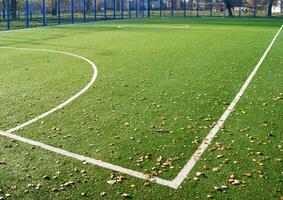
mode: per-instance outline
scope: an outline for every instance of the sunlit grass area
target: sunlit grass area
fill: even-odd
[[[98,69],[98,76],[94,86],[79,98],[64,108],[16,132],[16,134],[76,153],[148,174],[171,180],[177,175],[228,106],[261,57],[282,24],[281,19],[140,19],[127,21],[101,22],[0,33],[0,47],[19,47],[56,50],[73,53],[86,57],[95,63]],[[83,197],[93,199],[117,199],[129,196],[134,199],[204,199],[208,198],[223,199],[278,199],[282,194],[282,119],[282,82],[283,38],[282,32],[251,84],[234,111],[185,182],[176,190],[87,164],[4,138],[0,136],[0,197],[19,199],[78,199]],[[92,68],[86,63],[70,56],[47,52],[6,49],[0,48],[0,130],[4,131],[23,123],[53,108],[75,94],[88,83],[92,76]]]

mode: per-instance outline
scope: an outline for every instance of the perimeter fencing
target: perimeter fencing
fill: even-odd
[[[66,24],[95,21],[108,20],[113,20],[137,18],[162,17],[225,17],[233,15],[235,17],[258,17],[262,16],[283,17],[283,0],[208,0],[0,0],[0,30],[4,30],[25,28],[42,26]],[[272,10],[271,14],[268,10]]]

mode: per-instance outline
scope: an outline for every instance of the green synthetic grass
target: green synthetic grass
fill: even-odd
[[[17,132],[18,135],[33,139],[74,152],[170,180],[175,177],[222,114],[260,58],[283,22],[279,19],[149,19],[141,20],[121,21],[39,29],[0,33],[0,46],[10,46],[59,50],[78,54],[86,57],[95,62],[98,68],[98,79],[90,90],[78,99],[61,110]],[[122,193],[128,193],[135,199],[184,199],[207,198],[207,194],[217,199],[278,199],[282,194],[282,163],[279,159],[282,154],[282,74],[283,40],[282,32],[270,53],[238,105],[201,160],[179,190],[175,190],[154,184],[144,187],[144,181],[127,176],[121,183],[110,185],[106,181],[111,179],[111,172],[92,165],[83,165],[77,161],[0,137],[0,161],[5,161],[0,167],[0,197],[8,193],[15,199],[33,199],[44,198],[75,199],[82,198],[81,193],[92,199],[100,198],[100,192],[106,192],[106,199],[122,198]],[[52,53],[0,49],[0,120],[0,130],[6,130],[26,121],[50,109],[81,89],[90,80],[92,73],[90,66],[77,59]],[[227,182],[232,173],[241,181],[240,185],[234,186]],[[172,164],[163,168],[157,165],[155,160],[162,156],[161,164],[169,160]],[[74,185],[61,187],[59,184],[74,180]],[[203,172],[205,175],[193,181],[196,172]],[[229,189],[214,190],[223,185]],[[146,26],[143,28],[122,25]],[[213,172],[212,168],[218,168],[219,172]],[[57,172],[60,172],[57,178],[53,179]],[[46,174],[50,179],[42,179]],[[151,155],[146,160],[145,155]]]

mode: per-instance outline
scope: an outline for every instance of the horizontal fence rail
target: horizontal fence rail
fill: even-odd
[[[0,30],[18,29],[25,28],[73,23],[84,22],[107,20],[113,20],[139,18],[160,17],[227,17],[231,16],[238,17],[258,17],[262,16],[279,17],[283,17],[283,0],[279,1],[270,5],[271,0],[226,0],[222,1],[216,0],[0,0]]]

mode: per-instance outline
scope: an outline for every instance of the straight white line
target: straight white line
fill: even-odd
[[[109,169],[115,171],[130,175],[131,176],[146,180],[157,183],[162,185],[171,187],[171,181],[170,181],[155,177],[150,177],[149,175],[129,169],[125,168],[109,163],[99,160],[98,160],[88,157],[74,153],[58,148],[49,145],[36,141],[19,136],[11,133],[5,132],[0,131],[0,135],[28,144],[39,147],[46,150],[72,158],[85,162],[93,164],[97,166]]]
[[[96,79],[97,75],[97,69],[95,64],[91,61],[81,56],[74,54],[61,51],[54,50],[40,49],[22,48],[12,47],[0,47],[0,48],[5,49],[21,50],[34,51],[42,51],[63,54],[76,57],[81,59],[87,62],[92,66],[93,70],[93,74],[92,78],[88,84],[84,88],[61,104],[42,114],[37,117],[4,132],[0,130],[0,135],[28,144],[39,147],[46,150],[82,161],[96,165],[105,168],[126,174],[135,177],[150,181],[155,182],[162,185],[171,187],[171,181],[170,181],[155,177],[151,177],[143,173],[111,164],[106,162],[81,155],[67,151],[63,149],[57,148],[40,142],[22,137],[12,133],[25,127],[45,117],[62,108],[73,101],[89,89],[94,83]]]
[[[200,29],[227,29],[227,27],[222,27],[210,25],[204,26],[193,26],[188,24],[170,25],[158,25],[154,24],[148,25],[130,24],[129,25],[121,24],[95,24],[94,27],[105,28],[116,28],[120,29],[125,28],[135,28],[140,29],[144,28],[153,29],[176,29],[174,30],[183,29],[191,29],[195,30]],[[260,30],[266,30],[266,28],[254,27],[253,28],[253,29]],[[235,29],[240,27],[234,26],[234,30]],[[230,27],[228,28],[232,30],[232,28]]]
[[[233,110],[243,94],[249,85],[254,76],[263,62],[274,43],[282,30],[283,26],[283,24],[281,27],[266,50],[262,56],[260,60],[239,91],[228,107],[220,118],[217,123],[209,133],[202,143],[187,163],[174,180],[172,180],[172,183],[175,188],[178,188],[186,178],[187,176],[198,161],[209,145],[217,133],[223,125],[225,121]]]
[[[59,27],[82,26],[88,24],[93,23],[93,27],[102,28],[120,28],[118,29],[125,28],[142,28],[161,29],[187,29],[191,28],[190,25],[177,26],[153,25],[152,26],[148,25],[141,26],[139,25],[114,25],[116,24],[110,25],[104,25],[99,22],[114,22],[112,21],[99,21],[94,23],[92,22],[88,22],[73,24],[55,25],[46,26],[27,28],[19,29],[5,30],[1,31],[0,29],[0,35],[1,33],[14,32],[22,32],[29,31],[37,29],[57,28]]]
[[[92,24],[109,23],[119,21],[137,20],[141,20],[145,18],[136,18],[128,19],[124,18],[126,19],[116,19],[110,20],[112,19],[103,20],[91,21],[83,22],[79,22],[63,24],[54,24],[43,26],[33,27],[27,28],[23,28],[6,30],[0,30],[0,33],[14,32],[27,31],[37,29],[41,29],[52,28],[61,27],[76,26],[80,26]]]
[[[20,32],[31,31],[37,29],[43,29],[52,28],[63,27],[82,25],[90,23],[95,23],[90,21],[90,22],[73,23],[61,24],[53,24],[45,26],[40,26],[36,27],[24,28],[26,27],[17,29],[4,30],[0,30],[0,33],[16,32]]]
[[[93,76],[91,80],[88,85],[84,87],[81,91],[63,103],[47,112],[27,122],[9,130],[4,132],[0,130],[0,135],[35,146],[39,147],[46,150],[92,164],[105,168],[126,174],[135,177],[142,179],[147,180],[166,186],[176,189],[180,186],[200,158],[211,142],[214,137],[220,129],[228,117],[235,107],[238,102],[250,83],[257,71],[263,62],[274,43],[282,30],[283,24],[275,36],[258,63],[241,88],[231,103],[220,118],[217,123],[207,136],[194,154],[177,176],[171,181],[163,179],[156,177],[151,177],[143,173],[111,164],[106,162],[81,155],[67,151],[63,149],[58,148],[36,141],[19,136],[11,133],[14,131],[16,131],[50,114],[63,107],[77,98],[87,90],[91,87],[95,80],[97,75],[97,70],[95,64],[89,60],[81,56],[74,54],[58,51],[53,50],[37,49],[22,48],[10,47],[0,47],[1,48],[19,49],[26,50],[34,50],[51,52],[60,53],[68,55],[77,57],[86,61],[92,65],[94,71]]]
[[[114,25],[95,25],[95,27],[106,28],[120,28],[118,29],[125,28],[144,28],[161,29],[188,29],[191,27],[188,25],[173,26],[159,25],[118,25],[112,24]]]

